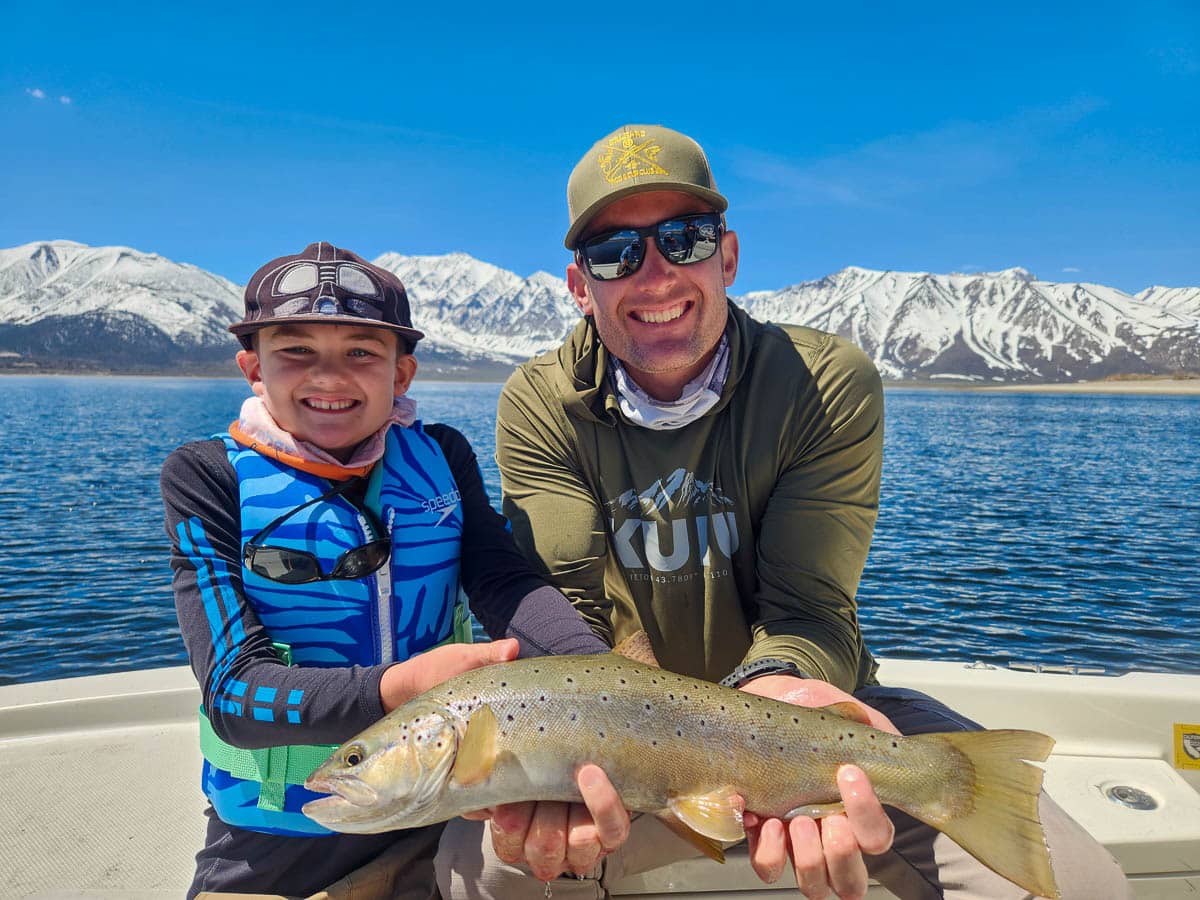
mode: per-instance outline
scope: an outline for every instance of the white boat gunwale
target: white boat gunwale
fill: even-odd
[[[6,773],[0,794],[9,822],[30,824],[6,830],[6,854],[0,854],[0,896],[39,897],[153,897],[182,895],[203,830],[196,723],[200,695],[189,667],[175,667],[0,686],[0,770]],[[1200,894],[1200,768],[1176,768],[1176,724],[1200,726],[1200,675],[1141,673],[1112,676],[1035,673],[954,663],[892,659],[881,661],[880,681],[924,690],[990,728],[1024,727],[1051,733],[1058,742],[1045,770],[1049,793],[1113,852],[1132,879],[1139,900],[1168,900]],[[626,879],[616,890],[621,896],[678,900],[761,896],[781,889],[760,884],[742,857],[735,855],[725,868],[700,859]],[[1128,809],[1105,796],[1107,789],[1121,784],[1142,791],[1159,805],[1153,810]],[[875,885],[871,900],[892,896]]]

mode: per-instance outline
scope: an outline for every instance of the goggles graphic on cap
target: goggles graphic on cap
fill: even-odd
[[[271,297],[284,298],[276,301],[274,316],[290,316],[308,311],[320,315],[337,315],[346,313],[365,318],[380,318],[382,288],[367,270],[356,264],[347,262],[325,263],[299,261],[282,268],[270,288]]]
[[[252,276],[245,290],[245,317],[229,328],[250,349],[252,332],[276,324],[357,324],[385,328],[401,335],[410,350],[425,334],[412,327],[407,293],[400,279],[391,272],[368,262],[352,252],[321,242],[308,245],[301,253],[277,258],[260,267]]]
[[[353,263],[327,263],[297,262],[288,268],[285,273],[276,283],[274,290],[280,294],[292,294],[311,290],[322,282],[330,283],[356,294],[372,297],[380,295],[379,289],[367,271]]]

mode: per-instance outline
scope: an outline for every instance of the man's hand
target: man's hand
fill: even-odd
[[[829,683],[815,679],[804,679],[789,675],[766,675],[754,679],[742,686],[739,690],[805,707],[814,708],[826,706],[841,702],[849,702],[858,706],[868,720],[871,727],[895,734],[900,733],[885,715],[855,699],[851,695]]]
[[[847,900],[863,900],[869,883],[863,853],[874,855],[887,851],[894,837],[894,828],[861,768],[846,764],[838,769],[837,782],[846,812],[815,820],[800,816],[786,823],[776,819],[761,818],[748,811],[743,819],[747,829],[751,864],[763,882],[772,883],[779,879],[790,856],[800,892],[812,900],[834,896]],[[757,677],[740,690],[808,707],[819,707],[845,701],[857,703],[873,727],[895,734],[900,734],[887,718],[829,683],[783,675]]]
[[[629,836],[630,817],[604,771],[592,764],[585,764],[577,772],[577,783],[584,803],[536,802],[509,804],[464,815],[468,819],[490,819],[493,842],[497,856],[509,864],[525,864],[539,881],[550,881],[564,872],[585,874],[593,870],[601,859],[621,846]]]
[[[436,647],[389,667],[384,673],[380,683],[380,696],[386,714],[431,688],[455,676],[476,668],[516,659],[519,651],[519,642],[511,637],[495,641],[476,644],[453,643]]]

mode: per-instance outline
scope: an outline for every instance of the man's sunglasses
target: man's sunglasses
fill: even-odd
[[[724,227],[719,213],[705,213],[675,217],[646,227],[627,227],[599,234],[582,241],[575,250],[593,278],[604,281],[622,278],[634,273],[641,267],[646,255],[646,240],[652,236],[664,258],[676,265],[688,265],[709,259],[717,250]]]
[[[244,545],[243,556],[245,567],[263,578],[287,584],[302,584],[320,581],[362,579],[377,571],[389,562],[391,555],[391,542],[377,516],[365,506],[355,506],[375,538],[364,545],[350,549],[339,557],[331,572],[325,573],[318,559],[312,553],[285,547],[263,545],[264,538],[286,520],[306,508],[344,493],[354,480],[337,483],[331,490],[288,511],[271,522],[257,533]]]

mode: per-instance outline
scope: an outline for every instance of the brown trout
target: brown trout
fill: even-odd
[[[1038,812],[1043,771],[1024,760],[1045,760],[1054,741],[1041,733],[1010,730],[895,736],[841,715],[838,708],[808,709],[704,682],[614,654],[526,659],[474,670],[448,681],[398,708],[335,751],[305,782],[308,789],[333,795],[306,803],[303,813],[336,832],[368,833],[433,824],[484,807],[526,800],[579,801],[575,772],[588,761],[604,768],[627,808],[654,814],[714,858],[722,859],[721,844],[745,837],[736,794],[754,813],[787,819],[801,814],[817,817],[841,810],[835,772],[844,763],[859,765],[868,775],[880,800],[947,834],[987,867],[1041,897],[1058,897]]]

